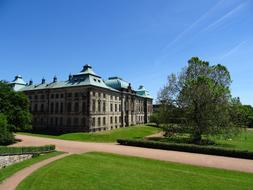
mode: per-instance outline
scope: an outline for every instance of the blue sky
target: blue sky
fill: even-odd
[[[55,74],[61,80],[66,80],[69,74],[79,72],[84,64],[91,64],[96,72],[105,79],[111,76],[120,76],[131,83],[136,88],[142,83],[151,93],[155,98],[158,91],[166,82],[167,75],[173,72],[177,73],[187,64],[187,60],[193,56],[197,56],[214,64],[221,63],[228,67],[231,73],[233,81],[231,88],[233,96],[239,96],[243,103],[253,105],[253,8],[253,0],[171,0],[35,0],[0,0],[0,78],[11,81],[16,74],[21,74],[26,81],[32,80],[38,84],[43,76],[50,82]]]

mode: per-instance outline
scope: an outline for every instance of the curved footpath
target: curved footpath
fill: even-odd
[[[68,155],[71,155],[65,153],[42,161],[34,164],[17,172],[16,173],[5,180],[0,185],[0,190],[15,190],[19,183],[23,180],[33,172],[41,167],[42,167],[54,161],[62,158]]]
[[[145,148],[126,146],[120,145],[113,143],[102,143],[80,142],[76,141],[62,140],[46,138],[29,136],[23,135],[16,135],[17,139],[22,139],[22,141],[12,146],[39,146],[43,145],[52,144],[56,145],[56,149],[60,151],[66,152],[72,154],[79,154],[87,152],[95,151],[111,153],[119,154],[124,155],[141,157],[159,160],[168,161],[193,165],[217,168],[247,172],[253,173],[253,160],[242,159],[219,156],[208,155],[192,153],[173,151]],[[18,183],[22,181],[25,177],[29,175],[35,170],[53,161],[63,157],[68,154],[64,154],[59,156],[48,159],[39,163],[35,164],[28,168],[22,170],[17,173],[5,181],[0,185],[0,189],[9,190],[14,190]],[[13,186],[7,186],[8,184]]]

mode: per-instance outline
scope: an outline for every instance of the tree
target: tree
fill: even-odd
[[[211,66],[207,61],[203,61],[196,57],[192,57],[188,62],[188,66],[182,70],[179,75],[171,74],[168,78],[168,82],[161,90],[158,95],[158,101],[164,105],[167,109],[167,119],[166,123],[174,122],[181,128],[192,134],[192,139],[195,143],[200,142],[203,135],[207,135],[208,136],[221,134],[222,135],[232,135],[236,130],[238,125],[232,121],[230,114],[230,105],[231,97],[230,88],[231,80],[229,72],[225,66],[219,64]]]
[[[4,114],[0,114],[0,145],[6,145],[10,144],[14,142],[14,137],[12,133],[11,133],[9,129],[10,127],[8,125],[6,116]]]
[[[30,122],[31,124],[31,115],[29,111],[29,102],[27,97],[24,93],[20,92],[16,92],[12,90],[12,89],[8,84],[7,82],[1,81],[0,82],[0,113],[4,114],[6,117],[10,131],[14,132],[19,130],[23,130],[30,129],[31,127]]]

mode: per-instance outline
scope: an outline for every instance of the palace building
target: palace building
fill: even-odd
[[[152,112],[152,98],[147,90],[141,85],[138,90],[132,89],[131,84],[119,77],[111,77],[105,81],[93,71],[91,65],[85,65],[80,73],[70,75],[67,81],[58,81],[56,76],[54,77],[52,82],[47,83],[45,79],[43,78],[40,84],[35,84],[31,81],[27,84],[19,75],[14,78],[16,79],[10,83],[15,91],[22,91],[29,97],[30,103],[30,108],[33,118],[32,126],[36,130],[46,130],[62,132],[91,132],[115,129],[115,128],[126,127],[131,125],[147,123]]]

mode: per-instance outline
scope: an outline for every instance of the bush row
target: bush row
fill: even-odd
[[[30,147],[8,147],[0,146],[0,155],[8,155],[25,154],[38,154],[50,152],[55,151],[55,145],[44,145],[46,146]]]
[[[158,149],[171,150],[187,152],[214,155],[232,157],[249,159],[253,159],[253,152],[245,150],[240,150],[224,148],[217,147],[205,146],[189,144],[182,144],[161,142],[144,140],[124,139],[118,139],[117,142],[122,145],[134,146],[150,148]]]

